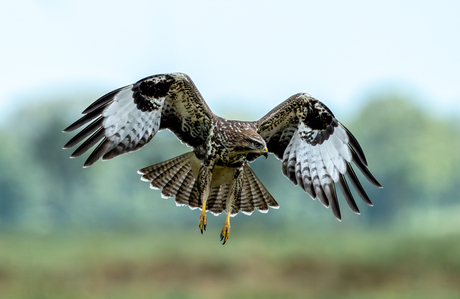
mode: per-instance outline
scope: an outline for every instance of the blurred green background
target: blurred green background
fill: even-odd
[[[24,299],[65,298],[460,298],[460,153],[460,76],[459,1],[451,1],[261,1],[185,1],[20,0],[0,3],[0,241],[0,298]],[[164,199],[135,173],[139,169],[189,151],[172,133],[163,130],[143,150],[83,169],[84,158],[68,159],[72,151],[61,148],[73,135],[61,131],[80,116],[80,112],[101,95],[149,75],[176,71],[189,74],[214,112],[226,118],[256,120],[291,95],[304,90],[325,103],[354,134],[364,149],[370,169],[385,188],[379,190],[360,178],[375,207],[368,207],[355,195],[362,215],[353,215],[340,194],[343,221],[338,223],[329,209],[314,201],[282,175],[280,162],[273,155],[250,164],[280,205],[280,209],[248,216],[240,214],[233,218],[230,239],[223,247],[218,237],[226,216],[209,216],[207,231],[201,236],[198,227],[199,211],[175,206],[174,199]]]
[[[106,162],[99,162],[87,170],[80,167],[85,159],[68,159],[70,152],[60,148],[72,135],[60,133],[75,117],[68,116],[82,108],[78,103],[90,103],[92,99],[87,97],[52,100],[22,108],[0,130],[4,146],[0,154],[0,297],[5,298],[261,298],[457,298],[460,293],[460,225],[458,197],[460,131],[456,120],[430,116],[429,112],[418,107],[413,99],[391,93],[372,96],[364,107],[345,123],[359,140],[367,155],[371,170],[383,185],[385,189],[377,189],[364,181],[364,186],[374,203],[372,208],[359,201],[362,216],[352,214],[340,196],[344,218],[342,223],[337,222],[331,212],[290,183],[280,172],[280,162],[273,156],[255,161],[251,166],[282,207],[265,215],[256,211],[251,217],[241,214],[232,219],[232,232],[227,244],[221,247],[218,238],[225,215],[209,218],[208,229],[202,236],[197,226],[199,211],[175,206],[173,199],[161,199],[159,191],[150,190],[147,183],[140,181],[136,171],[143,167],[172,157],[188,150],[169,131],[162,131],[144,150]]]

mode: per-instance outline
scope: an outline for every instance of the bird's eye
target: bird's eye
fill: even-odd
[[[253,141],[255,140],[251,141],[251,144],[256,148],[258,148],[262,146],[262,143],[261,143],[257,141]]]

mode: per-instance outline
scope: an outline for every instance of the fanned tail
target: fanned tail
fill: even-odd
[[[243,187],[240,196],[236,198],[231,211],[232,217],[240,211],[250,216],[254,210],[257,209],[261,212],[265,213],[268,212],[269,207],[276,209],[280,207],[276,201],[257,177],[249,165],[245,163],[244,170]],[[210,195],[207,201],[207,209],[214,214],[217,215],[221,213],[225,210],[227,196],[230,183],[227,183],[220,186],[212,188]]]
[[[146,167],[137,172],[142,175],[141,180],[150,182],[150,188],[160,190],[162,190],[161,195],[165,198],[175,197],[176,205],[187,205],[194,209],[198,207],[199,203],[190,199],[190,195],[195,181],[195,177],[193,173],[193,163],[191,159],[195,157],[193,152],[190,152],[176,157],[160,163]]]
[[[150,187],[153,189],[162,190],[161,195],[165,198],[175,197],[175,201],[177,205],[187,205],[192,209],[201,208],[202,203],[199,200],[192,192],[197,171],[200,162],[192,151],[163,162],[143,168],[137,172],[142,175],[141,180],[150,182]],[[250,215],[256,209],[264,213],[268,212],[269,207],[278,209],[279,205],[256,176],[248,164],[245,164],[244,169],[243,187],[240,195],[236,198],[232,207],[231,215],[236,215],[240,210],[245,214]],[[222,213],[225,209],[230,182],[214,187],[213,187],[207,200],[207,210],[216,215]]]

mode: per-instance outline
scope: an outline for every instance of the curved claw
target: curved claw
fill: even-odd
[[[207,219],[206,213],[201,212],[200,215],[199,226],[201,233],[202,234],[203,234],[203,230],[206,231],[206,227]]]
[[[230,227],[230,225],[225,224],[221,232],[220,237],[220,241],[223,241],[222,245],[224,245],[227,241],[229,237]]]
[[[199,229],[200,227],[201,234],[203,234],[203,230],[206,231],[206,217],[202,218],[201,216],[200,218],[200,223],[198,225]]]

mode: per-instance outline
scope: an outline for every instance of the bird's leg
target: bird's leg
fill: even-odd
[[[202,234],[203,234],[203,230],[206,231],[207,218],[206,211],[206,200],[203,200],[202,208],[200,214],[199,226],[201,233]]]
[[[234,177],[230,184],[230,185],[226,201],[226,220],[222,229],[220,236],[220,241],[223,241],[223,246],[229,238],[230,226],[230,218],[232,211],[234,202],[240,197],[243,185],[243,166],[234,169]]]
[[[214,164],[212,160],[205,160],[201,166],[199,172],[197,179],[197,186],[198,190],[199,202],[202,201],[202,207],[200,215],[199,226],[201,233],[203,233],[203,230],[206,230],[207,217],[206,212],[206,202],[210,192],[212,179],[212,172]]]

